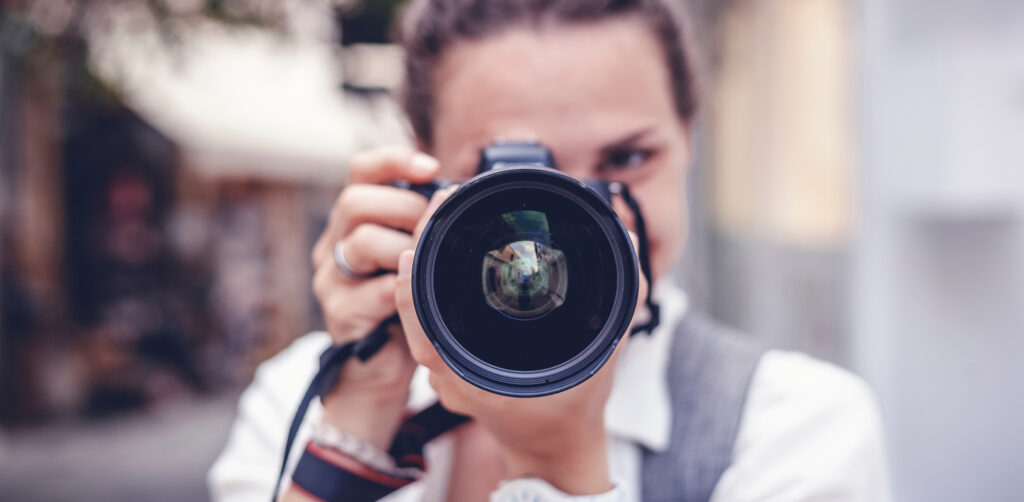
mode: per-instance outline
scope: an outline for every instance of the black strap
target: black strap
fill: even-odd
[[[276,493],[283,479],[292,447],[310,404],[315,397],[325,395],[331,391],[336,383],[342,366],[352,355],[364,362],[374,355],[390,338],[389,325],[399,320],[396,315],[385,320],[372,332],[363,339],[345,344],[328,347],[320,356],[320,368],[310,383],[297,409],[291,424],[285,446],[281,466],[272,497],[272,502],[276,499]],[[427,442],[467,421],[468,417],[452,413],[436,403],[405,421],[391,446],[390,452],[396,459],[399,466],[413,466],[422,467],[422,449]]]
[[[376,477],[357,474],[331,462],[313,452],[311,447],[307,447],[301,457],[292,477],[293,484],[320,500],[328,502],[369,502],[378,500],[412,481],[383,475]]]
[[[284,475],[292,446],[311,402],[315,397],[323,395],[331,390],[336,382],[341,368],[344,362],[353,355],[364,361],[373,355],[386,343],[390,336],[388,329],[389,324],[398,318],[393,316],[380,324],[376,329],[363,339],[345,344],[328,347],[321,355],[319,369],[307,389],[293,418],[286,441],[283,458],[278,477],[272,496],[272,502],[276,500],[276,494]]]
[[[430,441],[444,433],[468,421],[469,417],[453,413],[444,408],[440,403],[435,403],[405,421],[396,435],[389,452],[396,461],[399,467],[418,467],[425,470],[425,464],[423,460],[423,447]]]
[[[638,257],[641,269],[648,281],[649,291],[645,303],[649,311],[650,316],[646,323],[633,326],[631,335],[642,333],[651,334],[660,323],[660,307],[653,299],[653,277],[651,271],[649,241],[646,226],[642,211],[638,201],[631,194],[628,185],[618,182],[609,184],[609,188],[612,193],[619,194],[632,212],[634,216],[634,223],[638,239]]]

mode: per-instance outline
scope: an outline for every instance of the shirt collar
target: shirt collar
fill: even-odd
[[[672,411],[667,375],[672,340],[679,321],[685,314],[688,307],[688,298],[680,288],[668,281],[662,281],[655,287],[654,296],[661,307],[661,323],[649,336],[641,335],[630,338],[618,360],[612,389],[605,410],[606,427],[609,434],[637,442],[651,450],[661,452],[668,448],[670,438]]]

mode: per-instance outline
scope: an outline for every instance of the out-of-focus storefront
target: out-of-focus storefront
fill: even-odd
[[[393,3],[383,10],[353,11],[317,1],[215,8],[199,4],[161,11],[144,2],[37,2],[10,9],[3,15],[3,283],[4,327],[0,335],[1,419],[11,425],[38,423],[46,419],[111,415],[186,396],[236,388],[247,380],[256,364],[320,323],[309,285],[309,250],[345,177],[345,163],[353,151],[381,143],[406,142],[404,125],[388,93],[397,81],[401,55],[384,41]],[[343,38],[336,36],[340,27],[354,21],[363,28]]]

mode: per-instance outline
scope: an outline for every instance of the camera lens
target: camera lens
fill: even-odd
[[[485,173],[464,185],[440,206],[421,236],[413,271],[414,297],[422,326],[444,360],[466,380],[493,392],[522,396],[542,395],[566,389],[588,378],[607,359],[627,327],[636,304],[638,273],[629,236],[607,202],[577,180],[551,169],[518,167]]]
[[[492,223],[506,227],[509,231],[508,241],[499,248],[488,251],[483,257],[482,278],[483,294],[488,304],[493,308],[513,318],[525,320],[540,317],[563,305],[568,287],[567,268],[564,252],[551,247],[549,226],[547,217],[543,212],[522,210],[504,213]]]

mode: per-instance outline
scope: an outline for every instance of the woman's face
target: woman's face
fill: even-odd
[[[627,183],[642,206],[648,229],[654,277],[665,274],[680,251],[684,236],[685,208],[682,171],[688,160],[687,126],[678,118],[661,47],[639,20],[626,18],[585,24],[563,24],[515,29],[477,41],[458,43],[445,54],[435,76],[436,100],[433,146],[429,152],[439,160],[443,179],[463,179],[474,175],[481,148],[497,140],[536,140],[550,148],[561,171],[580,179],[597,178]],[[417,360],[431,370],[431,383],[447,407],[485,420],[489,415],[508,417],[522,408],[467,384],[441,362],[425,336],[412,336],[409,341]],[[617,211],[628,227],[632,227],[632,216],[620,201]]]
[[[688,129],[677,115],[668,72],[659,43],[639,20],[629,17],[615,20],[573,24],[558,23],[514,29],[477,41],[457,43],[446,52],[435,75],[434,143],[431,152],[440,162],[442,178],[463,179],[474,175],[481,148],[497,140],[537,140],[552,150],[560,170],[579,179],[596,178],[627,183],[641,204],[649,235],[654,278],[666,273],[681,250],[685,232],[685,206],[682,172],[688,160]],[[616,210],[631,229],[632,216],[620,202]]]

